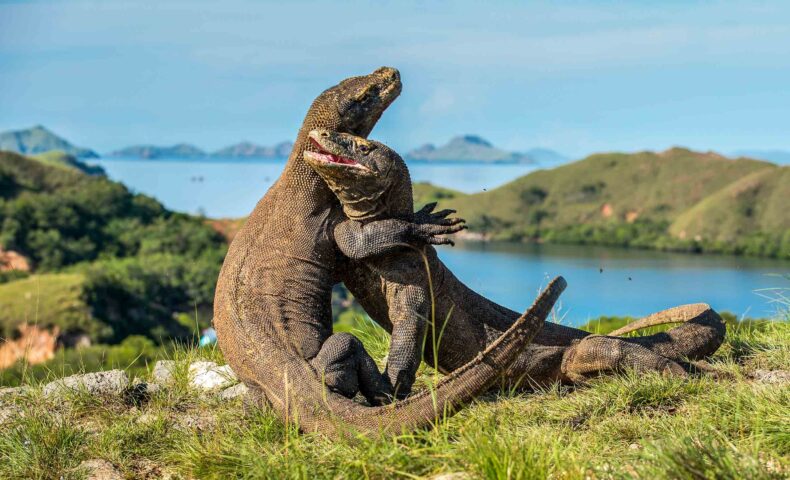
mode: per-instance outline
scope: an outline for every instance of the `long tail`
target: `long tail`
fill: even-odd
[[[687,358],[692,360],[696,360],[714,353],[723,342],[726,332],[726,326],[721,318],[708,304],[699,303],[678,306],[652,314],[629,324],[608,334],[610,336],[621,336],[640,329],[666,324],[679,323],[683,324],[666,332],[640,337],[628,338],[627,341],[642,345],[663,356],[673,359]]]
[[[610,336],[621,336],[632,332],[638,330],[655,326],[674,323],[684,323],[696,318],[707,311],[712,310],[708,304],[701,303],[682,305],[651,314],[635,321],[607,334]]]
[[[303,360],[278,349],[273,355],[270,349],[267,356],[254,355],[243,378],[255,378],[248,382],[262,391],[266,398],[285,420],[296,422],[302,431],[318,431],[328,434],[394,434],[429,426],[444,415],[450,415],[488,389],[518,356],[540,330],[551,309],[566,285],[563,277],[556,277],[539,296],[534,303],[502,336],[492,343],[472,361],[443,378],[431,389],[418,392],[404,400],[380,407],[367,407],[326,390],[312,368]]]

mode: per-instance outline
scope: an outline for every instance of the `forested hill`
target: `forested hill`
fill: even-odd
[[[416,185],[416,198],[420,203],[437,198],[469,221],[470,231],[493,239],[530,240],[561,243],[582,243],[745,254],[790,259],[790,167],[746,158],[731,159],[714,153],[700,153],[681,148],[674,148],[663,152],[615,153],[595,154],[580,161],[550,170],[537,171],[491,191],[468,195],[427,185]]]
[[[25,285],[24,272],[5,271],[0,260],[0,337],[10,337],[20,323],[34,318],[41,327],[56,326],[64,333],[84,333],[99,341],[116,342],[132,334],[144,334],[155,340],[190,334],[196,321],[194,315],[197,310],[210,309],[215,283],[226,248],[225,240],[202,219],[169,211],[153,198],[130,192],[126,187],[103,176],[89,175],[77,169],[0,151],[0,251],[24,257],[36,276]],[[179,312],[191,312],[191,327],[178,323],[173,315]]]

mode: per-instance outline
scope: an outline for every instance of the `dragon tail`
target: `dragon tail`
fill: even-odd
[[[679,323],[683,324],[668,331],[642,337],[629,338],[628,341],[640,344],[665,357],[674,359],[687,358],[691,360],[698,360],[715,352],[723,342],[726,332],[726,325],[718,313],[705,303],[698,303],[678,306],[658,312],[637,320],[608,334],[610,336],[621,336],[645,328],[666,324]]]

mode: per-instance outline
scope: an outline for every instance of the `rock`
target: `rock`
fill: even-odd
[[[19,416],[21,412],[20,409],[14,406],[10,406],[6,407],[0,407],[0,426],[1,426],[7,423],[10,423]]]
[[[146,382],[145,380],[136,377],[132,382],[132,386],[140,389],[144,389],[147,393],[152,394],[158,392],[162,389],[162,385],[158,383],[154,382]]]
[[[151,425],[155,423],[158,419],[157,415],[147,412],[141,415],[135,419],[135,422],[141,425]]]
[[[11,403],[15,399],[26,395],[32,390],[31,387],[24,386],[20,387],[16,387],[4,388],[0,389],[0,405],[3,405],[5,403]]]
[[[235,374],[228,365],[219,366],[214,362],[201,361],[192,363],[189,367],[190,385],[201,390],[215,390],[230,386],[239,381]]]
[[[143,458],[132,461],[132,468],[134,472],[134,478],[165,480],[172,480],[175,478],[181,478],[176,476],[171,472],[167,470],[162,466],[153,461]]]
[[[755,381],[762,383],[784,385],[790,383],[790,370],[764,370],[755,370],[751,376]]]
[[[248,393],[248,388],[243,382],[228,388],[219,393],[218,397],[224,401],[229,401],[238,398],[242,397],[246,397]]]
[[[176,415],[173,419],[173,428],[179,431],[187,433],[200,432],[207,432],[211,431],[216,427],[217,421],[217,417],[208,412],[189,412]]]
[[[450,473],[444,473],[433,476],[428,480],[472,480],[473,477],[469,474],[465,472],[454,472]]]
[[[77,469],[85,473],[85,478],[89,480],[123,480],[123,477],[119,471],[115,468],[113,464],[106,460],[100,459],[92,459],[81,462]]]
[[[155,381],[162,384],[166,384],[173,381],[173,374],[176,366],[175,361],[169,360],[161,360],[156,362],[153,370],[152,375]]]
[[[47,397],[55,395],[60,395],[69,391],[75,392],[86,391],[92,395],[121,395],[129,385],[129,379],[125,371],[119,370],[110,370],[110,371],[90,373],[70,376],[63,379],[48,383],[43,389],[43,395]]]

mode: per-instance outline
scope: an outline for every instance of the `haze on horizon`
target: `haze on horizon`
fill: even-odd
[[[104,152],[136,143],[169,144],[188,141],[210,151],[245,139],[266,145],[293,138],[310,101],[326,87],[347,76],[366,73],[383,64],[400,68],[405,91],[372,134],[403,152],[426,142],[441,143],[458,134],[475,133],[510,151],[544,146],[577,157],[596,151],[662,149],[675,145],[727,153],[740,149],[790,149],[788,115],[790,99],[790,4],[775,2],[630,2],[498,3],[495,8],[479,2],[335,2],[160,1],[156,2],[100,1],[0,2],[0,131],[43,124],[77,144]]]

